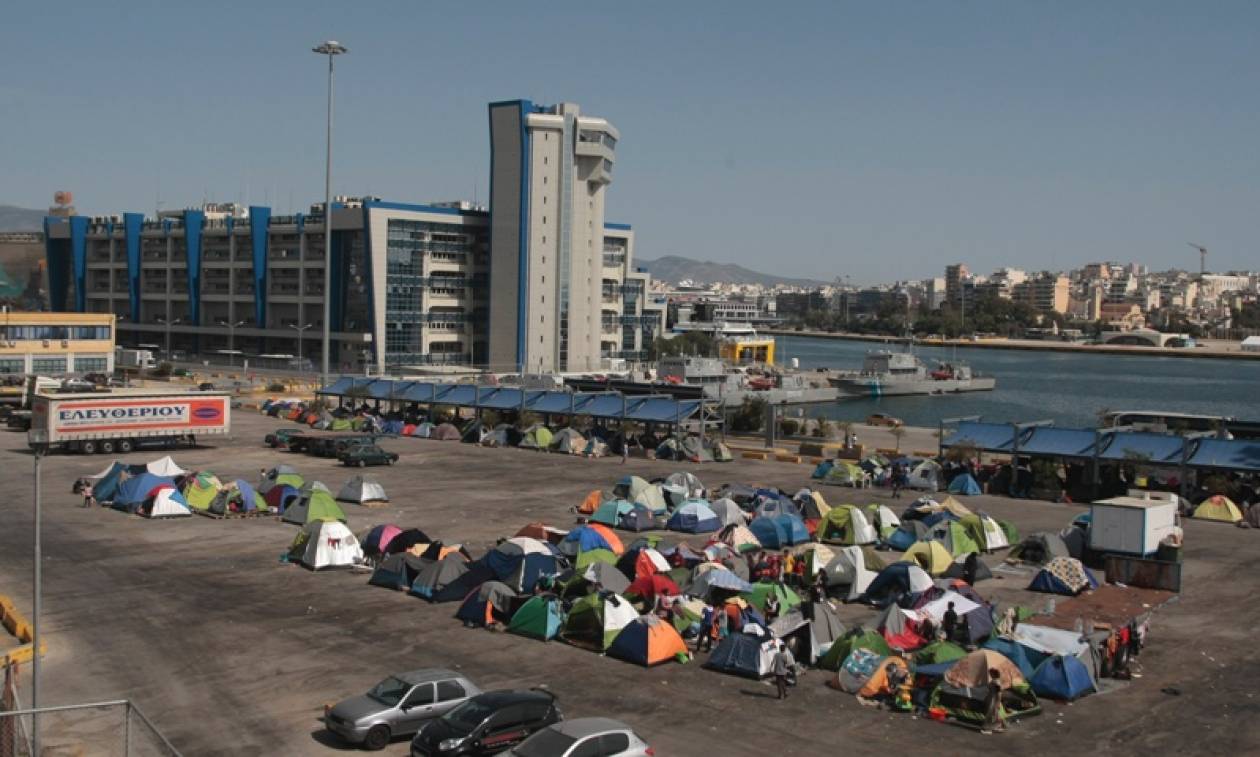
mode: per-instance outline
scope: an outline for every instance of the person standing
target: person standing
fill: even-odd
[[[979,563],[978,553],[970,552],[965,559],[963,567],[963,580],[969,585],[974,587],[978,570],[978,561]]]
[[[775,654],[772,660],[772,671],[774,676],[778,699],[782,700],[787,698],[788,675],[795,663],[794,659],[784,643],[780,640]]]
[[[765,603],[765,618],[768,624],[778,617],[780,609],[780,605],[774,590],[772,589],[768,594]]]
[[[704,651],[711,651],[713,646],[713,640],[715,635],[715,611],[713,605],[707,605],[702,616],[700,632],[698,636],[696,647],[697,652]]]
[[[1001,697],[1002,688],[1000,672],[995,667],[988,670],[989,677],[987,687],[985,718],[981,733],[990,734],[996,731],[1005,731],[1006,725],[1002,714]]]
[[[93,486],[90,481],[85,481],[81,490],[84,499],[83,504],[83,508],[89,508],[96,504]]]
[[[892,489],[892,498],[900,498],[900,491],[904,482],[904,472],[903,467],[900,462],[894,462],[890,475],[890,481]]]
[[[948,605],[943,617],[942,629],[947,640],[954,641],[956,633],[958,620],[958,616],[955,610],[955,604],[951,601]]]

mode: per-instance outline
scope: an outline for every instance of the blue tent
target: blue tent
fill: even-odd
[[[106,473],[93,483],[93,494],[98,502],[111,502],[116,494],[121,481],[122,474],[130,469],[125,463],[114,462]]]
[[[981,489],[972,475],[968,473],[959,473],[950,483],[948,489],[949,493],[961,495],[977,495],[981,494]]]
[[[734,633],[727,636],[718,643],[702,667],[726,673],[757,679],[763,678],[761,646],[766,639],[756,634]]]
[[[600,531],[584,525],[573,529],[566,534],[564,541],[568,543],[576,543],[578,553],[598,549],[604,549],[615,552],[612,546]]]
[[[382,429],[383,433],[397,434],[401,434],[405,425],[402,420],[387,420],[382,425]]]
[[[748,527],[765,549],[772,550],[810,541],[810,536],[804,522],[797,516],[786,514],[770,517],[762,517],[754,518]]]
[[[598,523],[612,527],[618,526],[621,517],[632,510],[633,505],[625,499],[616,499],[607,501],[601,504],[590,517],[591,522]]]
[[[527,594],[532,593],[539,579],[546,575],[558,575],[559,566],[555,557],[550,554],[533,553],[527,554],[505,554],[498,550],[492,550],[483,557],[481,562],[492,571],[497,579],[506,584],[518,593]]]
[[[136,506],[148,499],[150,492],[161,486],[169,486],[175,489],[175,482],[171,478],[159,476],[146,472],[128,479],[120,485],[114,499],[115,505],[128,506]]]
[[[1047,659],[1040,665],[1029,679],[1036,695],[1058,700],[1071,701],[1096,690],[1089,673],[1084,664],[1074,657],[1057,655]]]
[[[1036,668],[1036,662],[1043,660],[1040,655],[1035,662],[1030,656],[1030,651],[1022,645],[1010,640],[999,638],[992,638],[983,643],[982,647],[998,652],[1014,663],[1026,679],[1031,679]]]
[[[917,564],[909,562],[897,562],[887,566],[877,574],[867,587],[861,598],[866,601],[879,602],[891,598],[899,594],[909,594],[916,593],[911,581],[910,571],[912,567],[918,568]]]
[[[830,460],[824,460],[815,467],[811,475],[811,478],[816,479],[824,479],[834,465]]]
[[[667,529],[687,533],[707,533],[718,531],[722,526],[721,520],[707,503],[701,500],[690,500],[681,505],[669,519],[667,523]]]
[[[233,482],[240,494],[243,512],[251,512],[257,509],[257,500],[258,496],[253,486],[247,482],[241,479],[237,479]]]
[[[1074,596],[1088,589],[1095,589],[1099,585],[1089,569],[1080,564],[1080,570],[1083,575],[1082,580],[1075,585],[1054,572],[1054,563],[1068,558],[1057,558],[1038,572],[1028,587],[1029,590]]]

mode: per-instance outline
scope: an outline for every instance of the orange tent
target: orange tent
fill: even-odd
[[[603,500],[603,492],[597,489],[590,492],[578,508],[578,513],[589,515],[594,513]]]
[[[586,526],[601,534],[612,549],[615,554],[620,556],[625,552],[625,548],[620,539],[613,530],[604,525],[595,523],[590,523]]]
[[[644,615],[628,624],[620,631],[607,650],[607,655],[633,663],[650,666],[670,661],[688,653],[686,644],[672,624],[665,622],[653,615]]]
[[[558,543],[562,540],[567,532],[562,529],[555,528],[547,525],[541,522],[531,522],[519,530],[515,535],[517,537],[529,537],[543,542]]]
[[[890,664],[900,668],[902,672],[908,674],[909,670],[906,660],[898,656],[892,656],[881,659],[874,672],[858,692],[858,696],[866,698],[874,698],[884,695],[890,695],[895,694],[891,687],[888,677],[887,669]]]

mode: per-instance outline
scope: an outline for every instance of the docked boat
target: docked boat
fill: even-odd
[[[941,394],[993,390],[997,384],[994,378],[976,375],[968,364],[957,362],[941,363],[931,371],[913,352],[896,352],[880,350],[867,353],[860,371],[840,372],[829,377],[831,385],[845,394],[855,396],[888,396]]]

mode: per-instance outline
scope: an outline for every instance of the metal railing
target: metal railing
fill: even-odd
[[[52,733],[79,732],[80,728],[53,729],[49,722],[65,719],[60,717],[71,713],[82,714],[92,711],[113,711],[122,708],[122,722],[114,725],[104,723],[97,727],[114,733],[116,740],[112,746],[106,740],[93,734],[90,753],[96,755],[118,754],[127,757],[135,755],[166,755],[170,757],[182,757],[181,753],[131,700],[109,700],[81,704],[0,711],[0,720],[13,717],[17,724],[14,754],[20,757],[29,757],[33,754],[30,736],[31,730],[25,721],[37,716],[41,722],[40,732],[43,737],[41,750],[57,746],[62,737],[53,738]]]

